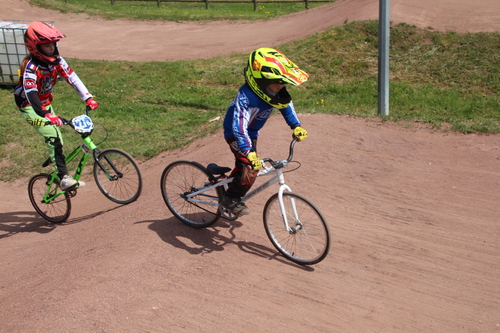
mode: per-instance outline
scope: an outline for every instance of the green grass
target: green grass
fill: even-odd
[[[67,4],[65,0],[29,0],[31,4],[41,7],[50,9],[57,10],[63,13],[84,13],[106,19],[130,19],[135,20],[194,21],[235,20],[265,20],[288,14],[305,10],[305,2],[289,3],[270,3],[259,3],[256,12],[254,9],[254,4],[249,0],[244,0],[249,3],[210,3],[208,11],[204,1],[196,2],[162,2],[159,8],[156,1],[121,1],[117,0],[113,6],[109,0],[68,0]],[[311,9],[325,4],[325,2],[309,2],[309,8]]]
[[[148,159],[165,150],[183,146],[195,139],[220,130],[225,110],[243,81],[242,70],[247,58],[246,53],[234,56],[200,60],[164,62],[86,61],[75,59],[67,59],[100,103],[99,109],[93,112],[94,120],[106,127],[109,135],[102,148],[111,147],[122,148],[140,160]],[[444,33],[403,24],[391,27],[391,49],[390,114],[382,119],[410,126],[416,122],[438,129],[469,133],[500,134],[500,33],[457,34],[452,32]],[[290,88],[297,110],[303,113],[347,114],[359,117],[377,117],[377,21],[347,23],[306,39],[282,45],[278,47],[310,75],[310,80],[301,86]],[[47,157],[43,140],[23,119],[16,108],[10,89],[0,89],[0,107],[3,111],[0,115],[0,180],[8,181],[33,174]],[[83,113],[84,105],[68,85],[62,82],[56,85],[54,107],[60,115],[71,117]],[[67,150],[79,141],[78,137],[67,129],[63,129]],[[99,127],[95,137],[100,135]]]

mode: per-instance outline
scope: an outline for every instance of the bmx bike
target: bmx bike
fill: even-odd
[[[99,190],[111,201],[121,204],[128,204],[138,199],[142,189],[142,179],[141,172],[136,162],[129,154],[122,150],[114,148],[99,150],[91,137],[94,127],[89,111],[87,110],[86,114],[78,116],[69,120],[61,118],[64,125],[68,125],[81,135],[82,143],[71,152],[65,159],[67,165],[78,156],[82,155],[74,173],[73,178],[78,182],[87,163],[90,153],[94,158],[93,175]],[[28,192],[31,203],[40,216],[52,223],[62,223],[69,218],[71,210],[71,198],[76,196],[79,183],[65,190],[61,190],[59,186],[60,181],[57,175],[57,171],[50,173],[40,173],[33,176],[30,180],[28,186]],[[52,163],[50,157],[41,165],[45,167]]]
[[[296,170],[300,167],[300,162],[292,161],[294,148],[297,138],[293,138],[290,144],[288,159],[274,161],[268,157],[263,159],[263,166],[258,173],[258,177],[274,175],[273,177],[253,190],[243,197],[241,201],[247,201],[271,185],[279,182],[279,191],[268,199],[263,210],[263,219],[265,231],[274,247],[286,258],[301,265],[311,265],[320,262],[327,256],[330,246],[330,233],[326,219],[317,206],[304,196],[294,192],[285,183],[284,173]],[[227,189],[233,178],[225,175],[233,169],[212,163],[205,167],[197,162],[189,160],[178,160],[167,165],[162,174],[160,186],[164,202],[172,214],[186,225],[196,228],[204,228],[212,225],[221,217],[231,221],[235,220],[239,217],[233,214],[221,205]],[[288,171],[282,171],[291,163],[297,163],[297,167]]]

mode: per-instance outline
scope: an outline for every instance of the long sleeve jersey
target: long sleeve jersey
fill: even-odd
[[[84,101],[93,96],[88,91],[86,87],[77,75],[62,57],[57,65],[50,65],[39,62],[36,58],[30,57],[23,64],[23,70],[19,81],[14,91],[15,101],[19,108],[23,107],[32,106],[36,113],[42,117],[48,113],[46,106],[50,105],[53,98],[52,92],[54,87],[57,82],[58,77],[60,77],[73,87],[78,94],[80,98]]]
[[[239,90],[237,94],[227,110],[223,124],[225,140],[234,138],[242,152],[249,151],[252,147],[252,138],[259,137],[259,131],[264,125],[274,109],[274,107],[264,101],[253,92],[246,82]],[[292,102],[287,107],[279,110],[283,116],[287,124],[292,128],[301,125]]]

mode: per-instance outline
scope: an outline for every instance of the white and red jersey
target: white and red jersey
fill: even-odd
[[[32,106],[37,113],[42,117],[48,112],[45,107],[51,104],[53,97],[52,93],[54,87],[57,82],[58,77],[60,77],[73,87],[78,94],[80,98],[84,101],[92,97],[86,87],[77,75],[61,56],[58,65],[51,65],[43,63],[32,57],[27,59],[23,62],[21,76],[19,81],[14,91],[16,103],[19,108],[23,107]]]

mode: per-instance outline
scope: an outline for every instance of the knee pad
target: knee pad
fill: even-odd
[[[59,137],[46,137],[45,141],[47,145],[49,145],[53,147],[53,148],[57,150],[58,149],[62,149],[62,145],[61,141]]]
[[[45,142],[46,142],[49,153],[53,161],[59,159],[64,160],[63,147],[63,146],[59,137],[46,137]]]

